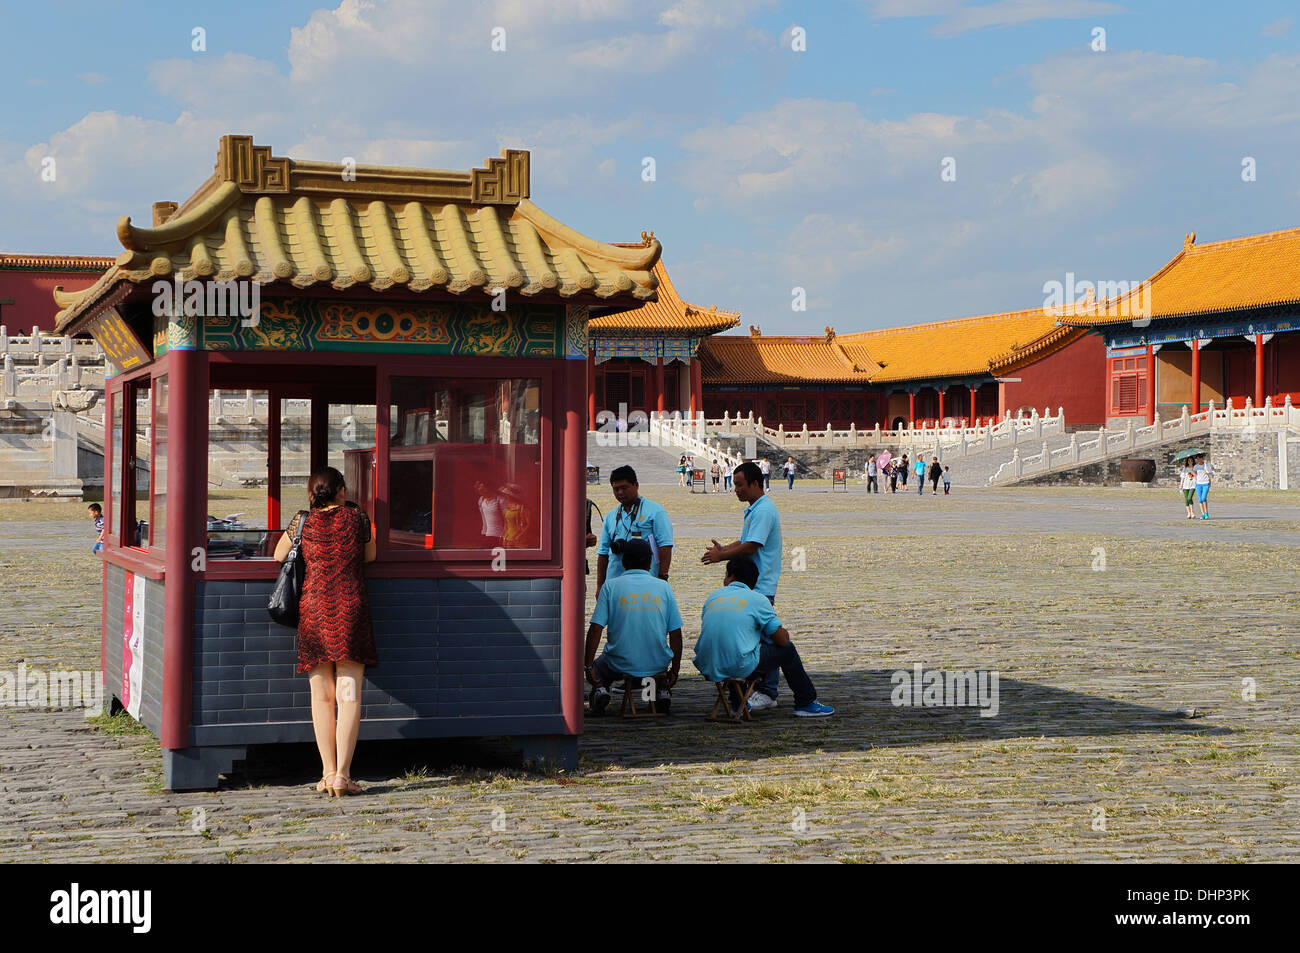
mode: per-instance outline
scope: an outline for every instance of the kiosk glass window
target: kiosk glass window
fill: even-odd
[[[152,508],[151,545],[164,548],[166,544],[167,465],[168,403],[168,378],[163,374],[153,381],[154,398],[153,419],[153,466],[152,481],[153,487]]]
[[[268,426],[271,409],[268,391],[212,389],[209,394],[207,533],[207,555],[209,559],[236,559],[268,557],[274,552],[275,535],[268,523],[270,507]]]
[[[389,546],[397,550],[491,550],[496,548],[534,550],[541,548],[542,485],[542,390],[540,378],[465,378],[394,376],[391,381],[388,475],[390,506]]]
[[[285,531],[295,515],[308,506],[306,494],[307,481],[310,475],[311,417],[312,401],[307,397],[280,398],[280,438],[278,451],[280,465],[278,530]]]
[[[106,532],[105,539],[109,539],[109,533],[119,527],[120,521],[117,515],[117,508],[122,501],[124,402],[125,390],[119,389],[112,393],[111,399],[112,407],[111,460],[112,470],[109,487],[109,498],[106,502],[105,511]]]
[[[148,378],[128,382],[124,391],[131,408],[131,424],[127,431],[126,464],[126,486],[124,494],[124,536],[126,545],[147,549],[150,545],[149,509],[151,477],[152,407],[150,382]]]

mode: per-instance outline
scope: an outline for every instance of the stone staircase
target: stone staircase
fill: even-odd
[[[963,457],[940,448],[940,461],[951,468],[952,479],[954,486],[971,487],[985,487],[1009,463],[1017,447],[1008,445],[981,452],[969,452]],[[1041,452],[1045,443],[1049,452],[1068,447],[1071,441],[1071,433],[1060,433],[1045,436],[1032,444],[1022,443],[1018,445],[1021,454]],[[927,460],[932,458],[933,448],[924,452]]]
[[[676,470],[681,451],[673,447],[645,446],[636,445],[638,441],[650,437],[645,433],[619,434],[611,433],[603,434],[589,433],[587,440],[587,464],[599,467],[601,484],[608,487],[610,473],[618,466],[629,465],[635,469],[640,486],[677,486],[679,476]],[[620,438],[628,445],[619,446]]]

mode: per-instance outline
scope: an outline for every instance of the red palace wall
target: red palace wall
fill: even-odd
[[[1023,407],[1035,407],[1041,413],[1048,407],[1054,414],[1060,406],[1064,408],[1066,425],[1070,428],[1095,428],[1105,424],[1107,373],[1104,342],[1100,335],[1089,334],[1045,358],[1007,375],[1022,381],[1001,384],[1004,389],[1002,403],[1004,410],[1013,412]]]
[[[8,270],[0,267],[0,302],[11,298],[14,304],[0,304],[0,323],[6,326],[10,335],[29,334],[34,326],[44,331],[53,331],[58,308],[51,293],[56,285],[61,285],[65,291],[77,291],[90,286],[102,273],[87,274],[74,272]]]

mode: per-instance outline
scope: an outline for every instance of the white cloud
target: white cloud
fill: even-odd
[[[1260,36],[1284,36],[1290,33],[1293,22],[1292,17],[1283,17],[1264,26],[1260,32]]]
[[[879,18],[943,17],[932,31],[935,36],[948,37],[983,29],[1019,25],[1049,19],[1081,19],[1125,12],[1123,5],[1097,0],[1000,0],[979,4],[967,3],[960,0],[871,0],[872,15]]]

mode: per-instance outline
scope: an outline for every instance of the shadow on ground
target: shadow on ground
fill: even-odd
[[[619,716],[617,698],[604,718],[588,718],[580,746],[582,761],[578,775],[617,766],[705,763],[797,756],[814,752],[851,752],[875,748],[908,747],[923,753],[926,745],[1028,738],[1107,737],[1153,733],[1204,736],[1230,735],[1233,729],[1179,716],[1173,711],[1007,678],[999,679],[997,715],[982,718],[979,708],[897,707],[891,703],[893,669],[815,675],[822,700],[837,709],[831,718],[805,719],[792,716],[792,699],[783,682],[779,708],[756,714],[752,723],[731,724],[706,721],[715,697],[713,686],[697,678],[683,679],[674,690],[671,717],[626,719]],[[361,742],[352,774],[375,794],[389,788],[380,779],[403,778],[402,787],[409,788],[422,768],[433,774],[515,770],[520,766],[519,756],[505,738]],[[308,783],[318,779],[319,763],[314,746],[281,745],[250,749],[249,758],[221,788]],[[428,779],[431,787],[459,783],[455,777]]]

